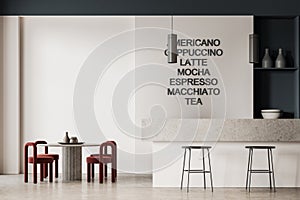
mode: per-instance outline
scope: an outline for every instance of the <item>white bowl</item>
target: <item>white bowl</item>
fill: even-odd
[[[272,112],[274,113],[270,112],[263,112],[261,113],[264,119],[278,119],[280,117],[281,113],[279,112]]]
[[[277,113],[282,112],[278,109],[265,109],[260,111],[263,113]]]

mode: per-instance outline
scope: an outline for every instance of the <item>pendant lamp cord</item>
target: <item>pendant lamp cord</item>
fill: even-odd
[[[173,35],[173,14],[171,17],[171,32]]]

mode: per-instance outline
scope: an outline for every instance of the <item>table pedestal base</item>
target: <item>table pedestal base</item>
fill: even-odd
[[[75,147],[69,146],[65,147],[63,147],[63,163],[63,181],[72,181],[79,180],[79,182],[82,178],[82,168],[81,170],[82,164],[82,150],[81,146],[73,146]]]

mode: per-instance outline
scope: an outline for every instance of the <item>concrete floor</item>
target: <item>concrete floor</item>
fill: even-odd
[[[281,200],[285,199],[294,200],[300,200],[300,188],[278,188],[276,193],[272,192],[267,188],[253,188],[252,193],[246,192],[244,188],[215,188],[213,194],[210,189],[205,190],[202,188],[191,188],[189,193],[186,193],[186,190],[180,190],[180,188],[152,188],[152,183],[151,176],[141,175],[134,176],[132,175],[119,175],[117,183],[112,184],[109,179],[105,184],[99,184],[97,179],[91,183],[87,183],[85,179],[81,182],[62,183],[60,178],[53,183],[49,183],[46,181],[35,185],[30,182],[27,184],[23,183],[23,175],[0,175],[0,200],[25,199],[33,200],[38,199],[46,200],[51,199],[55,200],[80,199],[85,199],[90,200],[95,199],[107,200],[105,199],[115,200],[146,200],[151,199],[160,200],[170,199],[174,200],[179,199],[208,199],[221,200],[225,199],[232,200],[236,200],[253,199],[257,200],[276,199]]]

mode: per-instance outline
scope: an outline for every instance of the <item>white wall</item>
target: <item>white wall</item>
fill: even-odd
[[[85,62],[90,62],[89,58],[97,49],[104,42],[113,36],[127,30],[134,29],[134,17],[128,17],[124,16],[116,17],[100,16],[102,17],[23,17],[23,47],[22,51],[23,61],[22,67],[23,71],[22,75],[23,79],[22,85],[23,97],[22,105],[23,109],[22,121],[23,127],[22,133],[23,137],[23,142],[44,139],[51,143],[55,143],[62,140],[66,131],[69,131],[69,135],[79,137],[80,140],[91,143],[101,143],[99,137],[90,137],[92,133],[86,132],[78,132],[74,118],[73,96],[77,79]],[[122,134],[118,128],[114,125],[110,115],[111,105],[111,101],[100,102],[105,98],[101,98],[95,104],[96,116],[105,126],[102,130],[107,137],[116,140],[120,148],[129,148],[133,153],[134,149],[134,143]],[[115,82],[122,73],[134,65],[134,57],[130,56],[113,63],[111,69],[113,71],[103,78],[109,81]],[[131,168],[132,162],[128,162],[125,157],[119,156],[119,168],[124,169]],[[102,92],[107,96],[112,96],[110,89],[114,86],[106,83]],[[83,158],[88,155],[91,151],[98,152],[98,148],[84,149]],[[57,148],[50,148],[51,152],[61,153],[61,149]],[[118,44],[111,46],[110,50],[113,51],[118,48]],[[85,158],[83,160],[83,172],[85,172]],[[99,68],[102,67],[102,62],[98,60]],[[86,122],[88,123],[90,116],[86,116]],[[99,93],[95,90],[95,99]],[[98,57],[107,56],[105,54]]]
[[[1,162],[1,166],[0,173],[11,174],[15,174],[19,173],[20,169],[20,100],[20,76],[19,78],[20,70],[20,48],[19,37],[20,39],[19,30],[19,17],[1,17],[1,38],[2,42],[1,49],[1,53],[2,57],[1,62],[1,71],[4,73],[1,73],[2,78],[1,79],[3,86],[3,94],[1,95],[3,104],[2,117],[1,144],[2,152],[0,152]]]
[[[167,35],[171,32],[170,28],[171,20],[171,16],[138,16],[136,19],[136,28],[145,29],[145,32],[140,31],[136,33],[136,47],[145,49],[136,52],[136,64],[137,68],[143,65],[155,66],[159,66],[160,70],[145,70],[144,76],[139,78],[149,80],[158,80],[161,85],[151,84],[147,87],[142,88],[136,95],[136,120],[150,117],[150,111],[154,104],[163,107],[167,118],[218,118],[222,117],[231,118],[252,118],[253,106],[253,68],[249,61],[249,34],[253,33],[253,16],[174,16],[173,22],[174,26],[174,33],[178,34],[178,39],[220,39],[221,43],[220,48],[224,50],[223,56],[219,57],[195,57],[187,56],[183,58],[208,58],[208,68],[212,75],[210,76],[219,78],[219,86],[221,89],[221,96],[208,97],[202,96],[204,102],[204,106],[187,106],[184,100],[186,96],[180,97],[166,95],[166,89],[169,85],[169,78],[174,77],[178,77],[175,70],[178,68],[183,68],[179,63],[179,57],[177,64],[167,64],[167,58],[163,52],[167,47]],[[226,113],[224,113],[222,107],[225,107]],[[213,47],[199,47],[202,48],[215,48]],[[178,48],[188,48],[182,47],[178,46]],[[197,68],[206,68],[201,66]]]

